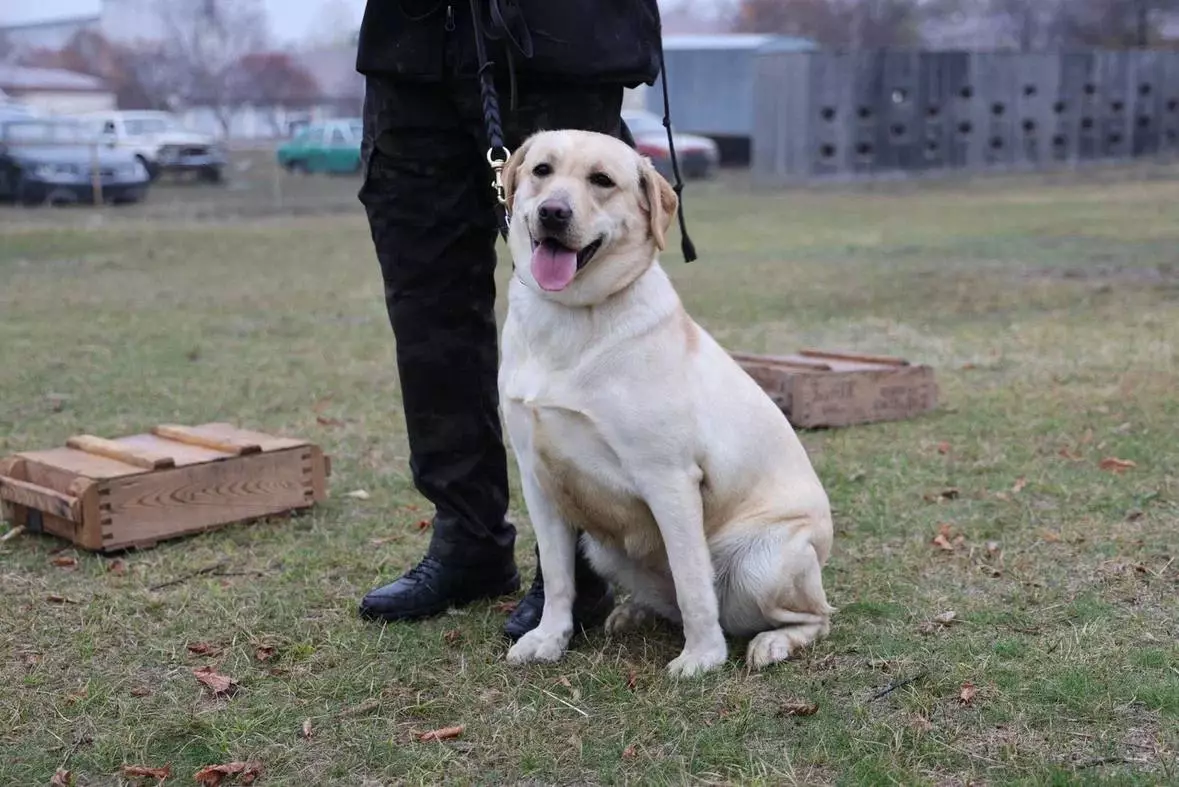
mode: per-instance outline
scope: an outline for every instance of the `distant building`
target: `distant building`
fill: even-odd
[[[0,26],[0,35],[17,56],[36,50],[61,50],[80,30],[101,30],[101,18],[95,15],[87,16],[64,18],[40,22],[4,26]]]
[[[757,55],[764,52],[811,51],[819,48],[813,40],[791,36],[752,34],[668,34],[663,41],[672,124],[676,131],[708,136],[718,142],[723,163],[744,164],[749,160],[754,114],[754,84]],[[658,115],[663,115],[663,97],[661,80],[657,80],[653,86],[634,91],[637,96],[628,102],[628,106],[641,106]]]
[[[51,113],[69,114],[114,109],[116,105],[116,97],[99,78],[58,69],[34,68],[0,63],[0,94],[6,95],[9,100]]]

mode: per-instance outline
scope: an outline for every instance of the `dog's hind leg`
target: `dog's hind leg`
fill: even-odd
[[[754,635],[748,646],[747,661],[752,668],[759,669],[783,660],[829,633],[829,617],[837,610],[828,604],[822,583],[820,558],[810,540],[785,528],[778,528],[747,540],[734,540],[720,547],[716,558],[721,567],[719,589],[722,623],[727,633],[740,636]]]

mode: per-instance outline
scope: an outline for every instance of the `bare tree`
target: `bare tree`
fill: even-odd
[[[999,28],[1003,35],[1018,50],[1024,52],[1055,47],[1060,43],[1063,32],[1063,11],[1070,0],[987,0],[983,10]]]
[[[158,15],[167,44],[167,62],[163,63],[177,99],[190,106],[207,106],[213,110],[226,133],[233,111],[240,105],[235,85],[234,69],[244,56],[267,49],[269,41],[266,12],[261,0],[158,0],[153,5]]]
[[[322,0],[313,22],[309,28],[305,44],[314,47],[330,47],[350,44],[359,27],[360,23],[353,10],[353,6],[345,0]]]
[[[1179,12],[1179,0],[1069,0],[1062,5],[1061,22],[1062,36],[1067,43],[1088,46],[1119,47],[1146,47],[1158,42],[1163,14]]]
[[[732,27],[736,31],[785,34],[808,38],[823,46],[875,48],[918,45],[921,41],[921,25],[933,13],[937,13],[938,4],[923,0],[742,0],[737,6]]]

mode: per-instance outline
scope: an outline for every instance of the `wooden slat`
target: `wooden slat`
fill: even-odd
[[[262,452],[261,445],[256,442],[242,439],[228,435],[210,435],[191,427],[168,424],[161,424],[151,430],[153,435],[165,439],[206,448],[234,455],[245,455]]]
[[[268,434],[254,430],[239,428],[231,424],[222,422],[211,422],[191,427],[206,435],[238,441],[255,442],[259,444],[263,452],[268,452],[303,446],[308,444],[305,440],[282,437]]]
[[[909,362],[905,359],[893,356],[887,356],[838,351],[826,351],[815,349],[801,349],[798,354],[811,358],[822,358],[855,362],[879,364],[893,366],[908,366]]]
[[[776,366],[784,366],[815,371],[831,371],[830,365],[823,362],[800,356],[778,356],[760,355],[735,352],[729,354],[735,361]]]
[[[169,468],[175,466],[175,462],[172,457],[157,455],[131,449],[115,441],[91,435],[78,435],[69,438],[66,443],[68,447],[87,453],[106,457],[132,465],[152,470]]]
[[[32,483],[5,476],[0,476],[0,499],[57,516],[75,523],[81,522],[81,507],[78,499]]]

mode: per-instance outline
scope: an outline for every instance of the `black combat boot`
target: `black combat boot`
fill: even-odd
[[[360,615],[364,618],[390,621],[399,620],[413,620],[438,615],[453,607],[459,607],[477,600],[493,598],[518,592],[521,583],[514,559],[510,555],[505,558],[484,563],[465,563],[441,558],[430,552],[420,562],[392,583],[370,591],[360,603]]]
[[[579,543],[575,558],[575,600],[573,606],[574,633],[583,629],[588,630],[602,624],[613,609],[614,599],[610,585],[593,570],[585,557]],[[538,625],[542,616],[544,601],[544,582],[537,550],[537,566],[535,578],[528,592],[515,609],[504,627],[504,634],[514,642]]]

